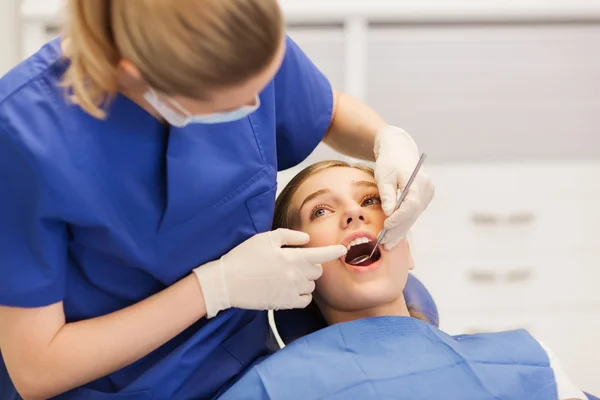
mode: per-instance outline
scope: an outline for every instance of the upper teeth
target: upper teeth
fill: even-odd
[[[371,239],[370,239],[366,237],[360,237],[356,239],[355,239],[347,245],[347,249],[349,250],[352,246],[362,244],[371,242]]]

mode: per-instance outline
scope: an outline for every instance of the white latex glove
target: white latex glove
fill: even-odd
[[[322,276],[322,263],[336,259],[346,254],[347,250],[345,246],[339,245],[317,248],[282,248],[282,246],[301,246],[309,242],[310,238],[306,233],[284,229],[258,234],[244,242],[219,259],[196,268],[194,272],[202,288],[207,312],[207,318],[212,318],[220,311],[234,307],[243,309],[268,310],[304,308],[311,302],[316,280]]]
[[[375,177],[378,187],[383,209],[387,217],[384,226],[389,230],[382,242],[386,250],[391,250],[405,237],[409,230],[429,204],[434,196],[434,185],[421,168],[400,208],[392,214],[396,205],[398,189],[403,190],[419,160],[420,154],[417,146],[408,133],[397,127],[387,126],[376,134],[374,151],[376,159],[375,170]]]

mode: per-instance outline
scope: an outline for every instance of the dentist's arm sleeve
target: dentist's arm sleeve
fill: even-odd
[[[11,132],[0,120],[0,305],[16,307],[38,307],[50,305],[60,301],[64,298],[67,255],[67,237],[65,224],[55,219],[52,210],[57,201],[51,194],[54,190],[48,179],[52,172],[43,166],[30,149],[35,147],[34,139],[26,134]],[[61,160],[54,160],[55,165],[60,164]],[[30,143],[29,148],[24,143]],[[53,184],[60,185],[60,181]]]
[[[286,51],[282,65],[274,80],[275,90],[275,100],[278,170],[283,170],[295,166],[308,157],[324,137],[330,125],[333,111],[333,91],[329,81],[290,37],[286,38]]]

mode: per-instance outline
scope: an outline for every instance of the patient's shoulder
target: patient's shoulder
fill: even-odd
[[[546,353],[550,363],[550,366],[553,370],[557,387],[557,391],[559,396],[559,400],[587,400],[587,396],[573,383],[566,373],[564,369],[555,355],[546,344],[536,339],[541,347],[543,348]]]
[[[550,368],[554,375],[559,400],[587,400],[587,396],[570,379],[555,355],[548,346],[539,340],[525,329],[518,330],[470,335],[459,335],[453,337],[459,341],[471,341],[471,349],[475,349],[479,346],[483,348],[489,345],[489,339],[493,342],[495,347],[506,349],[504,355],[511,358],[517,357],[522,358],[521,362],[528,363],[538,360],[543,360]]]

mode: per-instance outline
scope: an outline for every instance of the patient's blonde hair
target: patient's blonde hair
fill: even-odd
[[[276,201],[272,230],[282,228],[291,229],[295,229],[299,221],[299,210],[292,209],[291,205],[293,197],[300,186],[310,177],[320,172],[333,168],[353,168],[364,172],[374,177],[374,170],[370,167],[360,164],[351,164],[343,161],[333,160],[327,160],[312,164],[295,175],[280,193]],[[424,315],[416,310],[413,305],[407,303],[407,307],[411,316],[426,322],[430,322]],[[316,304],[313,301],[308,308],[316,313],[321,314]]]
[[[211,90],[238,85],[264,70],[274,58],[282,42],[284,30],[283,19],[277,0],[69,0],[69,12],[64,34],[68,41],[67,55],[70,60],[70,65],[64,76],[63,83],[68,89],[72,101],[97,118],[105,118],[104,108],[118,89],[117,71],[120,60],[127,59],[137,67],[148,84],[158,91],[203,100]]]

